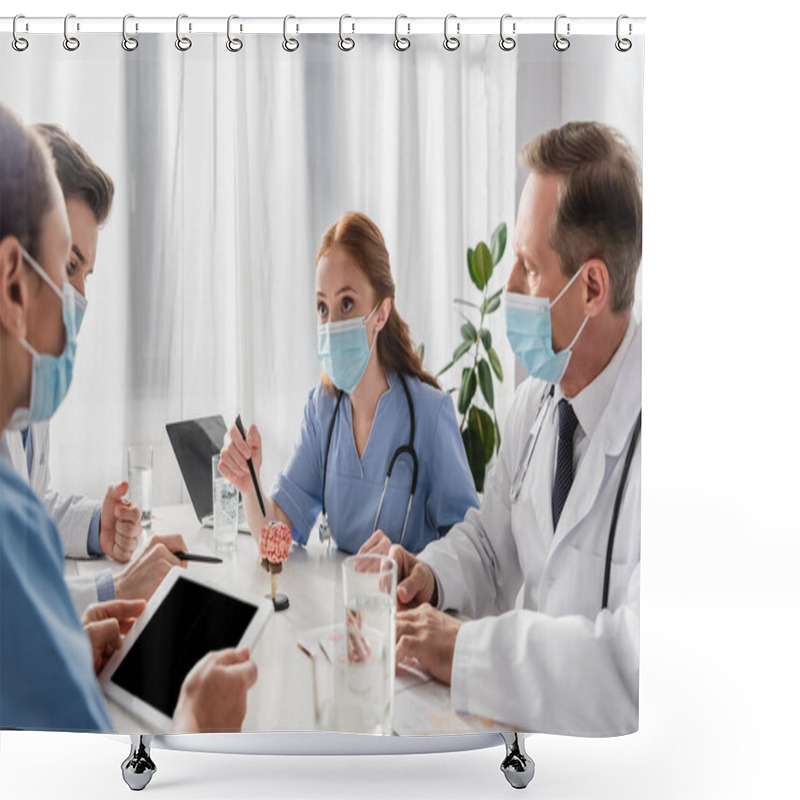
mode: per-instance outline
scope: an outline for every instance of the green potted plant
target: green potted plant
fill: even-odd
[[[502,222],[492,233],[489,245],[482,241],[467,250],[467,266],[470,278],[481,294],[480,302],[457,298],[453,301],[463,308],[459,312],[463,320],[460,330],[462,342],[454,349],[452,360],[436,374],[441,376],[457,364],[463,362],[457,406],[460,419],[460,430],[466,453],[477,491],[482,493],[487,466],[500,446],[500,432],[494,405],[494,377],[503,382],[503,370],[498,356],[492,345],[492,336],[485,324],[487,317],[499,309],[504,286],[492,292],[490,284],[495,268],[503,257],[507,238],[507,226]]]

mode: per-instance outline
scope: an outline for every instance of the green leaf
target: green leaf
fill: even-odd
[[[436,377],[439,377],[447,371],[471,349],[473,343],[466,341],[462,341],[455,350],[451,361],[437,373]]]
[[[453,356],[453,362],[457,361],[470,350],[472,346],[472,342],[466,341],[462,341],[454,351]]]
[[[477,304],[469,301],[458,298],[454,299],[454,303],[463,305],[468,306],[480,311],[482,309]]]
[[[487,463],[491,460],[495,444],[495,426],[491,417],[483,410],[473,406],[470,410],[468,422],[468,427],[476,431],[480,438],[483,449],[484,462]]]
[[[491,236],[491,252],[493,265],[497,265],[502,258],[505,250],[507,238],[507,227],[505,223],[500,223]]]
[[[471,344],[477,342],[478,336],[476,328],[468,319],[461,327],[461,334],[465,342],[469,342]]]
[[[493,269],[492,257],[488,247],[484,242],[479,242],[473,255],[473,270],[480,283],[478,288],[482,290],[491,278]]]
[[[476,491],[480,492],[483,491],[486,464],[484,454],[483,444],[478,433],[474,429],[467,427],[462,432],[462,440],[467,458],[475,485]]]
[[[483,396],[490,409],[494,409],[494,403],[493,382],[490,368],[488,362],[484,359],[480,359],[477,365],[477,370],[478,380]]]
[[[417,347],[415,352],[419,359],[421,364],[424,361],[425,347],[424,343],[420,343]]]
[[[493,313],[500,307],[501,303],[501,298],[496,295],[487,299],[483,307],[482,312],[486,315]]]
[[[491,347],[487,352],[488,358],[493,370],[499,381],[503,382],[503,369],[496,351]]]
[[[487,351],[492,348],[492,340],[491,333],[487,328],[482,328],[479,332],[479,336],[482,343],[484,347]]]
[[[473,248],[468,248],[467,253],[468,272],[472,281],[479,290],[483,291],[484,285],[481,281],[475,270],[474,253]]]
[[[459,393],[458,408],[460,414],[465,414],[475,394],[477,386],[477,380],[474,368],[464,368],[462,372],[462,380]]]

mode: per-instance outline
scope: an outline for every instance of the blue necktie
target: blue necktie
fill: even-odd
[[[578,421],[571,404],[565,399],[561,399],[558,404],[559,416],[559,430],[556,471],[552,497],[553,528],[555,532],[573,481],[573,440]]]

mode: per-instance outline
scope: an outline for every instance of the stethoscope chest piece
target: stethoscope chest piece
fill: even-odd
[[[327,513],[323,513],[320,520],[318,528],[318,533],[320,542],[330,547],[331,541],[331,536]]]

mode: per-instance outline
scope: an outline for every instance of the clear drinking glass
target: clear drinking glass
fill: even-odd
[[[343,563],[345,606],[345,696],[343,705],[348,709],[348,729],[353,732],[390,735],[392,731],[395,665],[395,627],[397,572],[396,562],[387,556],[366,554],[349,556]]]
[[[153,446],[148,444],[130,446],[127,451],[129,489],[128,494],[129,499],[141,509],[141,523],[144,529],[151,527],[152,511],[153,457]]]
[[[220,454],[212,456],[213,509],[214,546],[217,551],[225,552],[235,549],[237,541],[236,537],[238,525],[238,491],[219,471]]]

